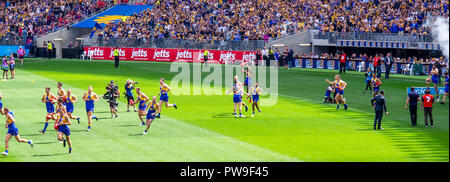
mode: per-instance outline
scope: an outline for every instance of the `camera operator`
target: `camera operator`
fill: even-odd
[[[126,92],[124,93],[125,95],[126,100],[127,98],[127,112],[130,112],[129,108],[131,104],[132,107],[133,105],[134,111],[134,112],[138,112],[137,111],[134,104],[134,98],[132,90],[133,91],[135,87],[135,84],[139,83],[137,82],[135,82],[129,79],[126,82],[125,87],[124,85]]]
[[[110,107],[111,117],[118,117],[117,112],[117,108],[118,104],[117,99],[120,95],[120,93],[117,85],[114,84],[114,81],[111,81],[109,85],[106,88],[106,92],[103,96],[103,99],[107,100],[107,103],[108,101]]]

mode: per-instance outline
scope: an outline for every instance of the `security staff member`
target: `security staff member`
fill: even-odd
[[[384,91],[385,90],[381,90],[379,94],[375,95],[371,101],[372,107],[373,107],[375,111],[374,130],[378,129],[382,130],[385,129],[381,127],[381,123],[383,115],[383,112],[385,112],[387,116],[388,114],[387,109],[385,104]]]
[[[406,111],[408,108],[408,103],[409,105],[409,110],[411,121],[412,126],[416,126],[417,124],[417,105],[420,100],[421,100],[419,94],[415,92],[415,88],[414,87],[410,87],[411,91],[408,95],[407,100],[406,98],[405,109]]]
[[[346,56],[345,52],[342,51],[342,55],[341,53],[340,58],[339,63],[340,61],[339,73],[344,73],[346,72],[346,68],[347,54]]]
[[[52,53],[53,49],[53,45],[50,40],[47,45],[47,53],[48,59],[52,59],[50,58],[53,56]]]
[[[119,66],[119,51],[117,46],[114,50],[113,55],[114,53],[115,63],[115,68],[118,68]]]
[[[428,117],[430,120],[431,127],[434,127],[434,123],[433,119],[432,112],[433,105],[435,101],[433,95],[430,94],[430,90],[428,88],[425,92],[425,95],[422,96],[422,100],[421,109],[424,110],[425,123],[425,127],[428,127]]]
[[[205,46],[204,49],[204,53],[203,51],[204,56],[203,54],[204,60],[204,65],[207,66],[208,57],[209,53],[207,49],[206,48]]]

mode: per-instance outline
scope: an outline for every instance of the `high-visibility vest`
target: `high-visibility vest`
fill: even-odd
[[[208,56],[208,51],[206,49],[204,52],[204,56]]]
[[[114,52],[114,56],[119,56],[119,52],[118,49],[115,49]]]
[[[48,43],[47,47],[48,45],[48,49],[52,50],[52,44],[50,43]]]

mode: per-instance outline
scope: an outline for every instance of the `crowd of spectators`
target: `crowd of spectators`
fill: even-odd
[[[53,32],[73,23],[81,20],[86,17],[111,5],[114,2],[110,0],[8,0],[0,2],[0,39],[8,37],[9,38],[26,40],[30,37],[46,34],[50,32]]]
[[[198,39],[224,40],[262,40],[275,39],[282,36],[299,31],[311,29],[316,29],[322,32],[363,32],[392,33],[424,35],[429,34],[429,30],[423,26],[428,17],[434,17],[441,16],[448,17],[448,1],[440,0],[306,0],[182,0],[142,0],[135,3],[140,4],[152,4],[153,8],[138,13],[125,20],[107,25],[102,34],[109,37],[144,38]]]

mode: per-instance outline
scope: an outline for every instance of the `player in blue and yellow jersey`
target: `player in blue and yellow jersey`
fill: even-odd
[[[444,85],[445,87],[443,100],[442,100],[441,104],[445,104],[445,101],[448,96],[449,98],[449,74],[450,73],[446,72],[444,74],[444,80],[445,78]],[[0,97],[1,99],[1,95],[0,93]],[[0,103],[1,105],[1,101]]]
[[[66,106],[67,115],[72,119],[77,119],[78,123],[79,125],[80,123],[80,118],[76,116],[73,115],[74,107],[73,103],[77,102],[78,101],[76,97],[72,94],[71,89],[68,89],[67,92],[66,96],[63,99],[64,103]]]
[[[45,122],[44,129],[39,131],[40,133],[45,134],[46,130],[48,126],[48,121],[54,118],[55,110],[54,105],[57,100],[57,97],[54,95],[50,93],[50,87],[46,87],[45,89],[45,93],[42,98],[41,100],[46,106],[47,113]]]
[[[238,117],[237,112],[237,107],[239,107],[239,117],[244,117],[246,116],[242,115],[242,96],[245,95],[243,94],[248,95],[243,89],[242,85],[243,84],[235,79],[234,83],[230,90],[229,90],[225,93],[228,94],[233,91],[234,112],[235,113],[233,113],[235,117]]]
[[[64,98],[65,96],[65,91],[62,87],[62,83],[60,82],[58,82],[57,85],[58,90],[57,91],[57,95],[58,99],[60,98]],[[65,102],[62,103],[65,105]]]
[[[247,63],[245,70],[244,68],[242,71],[245,74],[244,85],[246,87],[246,91],[248,94],[250,90],[252,85],[251,83],[253,75],[252,77],[252,71],[250,67],[250,65],[249,67]],[[251,102],[251,99],[250,100]]]
[[[237,75],[234,76],[234,81],[235,85],[240,84],[242,87],[242,82],[240,82]],[[244,106],[245,110],[246,113],[248,110],[248,106],[244,103],[246,102],[242,102],[241,105]],[[242,96],[241,94],[241,98],[242,100]],[[250,86],[251,88],[251,85]]]
[[[88,122],[88,128],[85,130],[88,132],[90,131],[92,122],[92,119],[94,119],[98,120],[98,117],[95,115],[93,115],[94,107],[94,102],[97,102],[99,99],[96,93],[93,92],[93,90],[92,86],[89,86],[88,91],[84,93],[83,98],[86,104],[86,110]]]
[[[139,87],[136,89],[137,98],[134,104],[134,105],[138,104],[138,115],[141,121],[141,125],[144,126],[145,124],[144,119],[142,117],[145,115],[146,105],[149,99],[149,97],[144,94]]]
[[[375,93],[376,94],[380,91],[380,87],[382,83],[380,79],[376,77],[376,75],[377,74],[373,73],[372,78],[370,82],[373,88],[373,90]]]
[[[70,130],[69,126],[71,123],[70,117],[67,114],[67,112],[65,108],[63,107],[62,106],[58,113],[58,120],[57,120],[59,128],[58,126],[57,140],[58,138],[58,140],[63,142],[63,146],[66,147],[66,142],[69,146],[69,155],[72,151],[72,144],[70,138]],[[63,135],[65,135],[65,139],[64,137]]]
[[[14,113],[7,108],[5,107],[0,110],[0,114],[5,115],[6,117],[6,127],[8,130],[6,134],[5,141],[5,151],[0,155],[8,156],[9,143],[10,139],[14,136],[14,137],[18,142],[23,143],[27,143],[32,147],[33,147],[33,143],[32,140],[28,140],[20,138],[19,132],[18,129],[15,124],[16,122],[14,118]]]
[[[157,97],[155,96],[153,96],[151,101],[148,103],[146,117],[146,123],[147,127],[143,133],[143,135],[146,135],[148,130],[149,130],[151,124],[154,120],[156,116],[159,112],[159,108],[160,106],[158,102],[156,101]]]
[[[157,117],[158,119],[160,116],[161,109],[164,101],[166,108],[170,107],[174,107],[176,110],[177,108],[176,104],[169,104],[169,98],[168,93],[171,89],[170,88],[165,82],[164,78],[161,78],[160,81],[160,91],[159,96],[160,94],[159,106],[160,104],[159,111]]]
[[[258,110],[258,112],[261,112],[261,108],[260,110],[258,103],[260,96],[262,93],[262,89],[259,87],[257,82],[256,81],[254,88],[253,86],[251,94],[253,102],[252,104],[252,108],[253,112],[251,116],[252,117],[254,117],[255,113],[255,106]],[[249,95],[248,97],[250,97]]]
[[[328,79],[324,80],[330,84],[333,84],[335,88],[336,98],[335,96],[335,101],[337,105],[336,111],[337,109],[338,111],[340,104],[340,103],[344,104],[344,108],[346,111],[348,107],[344,98],[343,97],[345,87],[346,89],[347,83],[342,80],[341,79],[340,75],[335,75],[335,81],[331,82]]]
[[[429,76],[426,80],[426,83],[429,90],[429,85],[431,81],[434,85],[434,86],[436,93],[436,102],[439,102],[439,94],[438,90],[437,86],[438,88],[439,78],[439,71],[437,67],[433,64],[432,70],[430,72]]]
[[[0,109],[4,108],[3,107],[2,100],[3,96],[1,92],[0,93]]]

